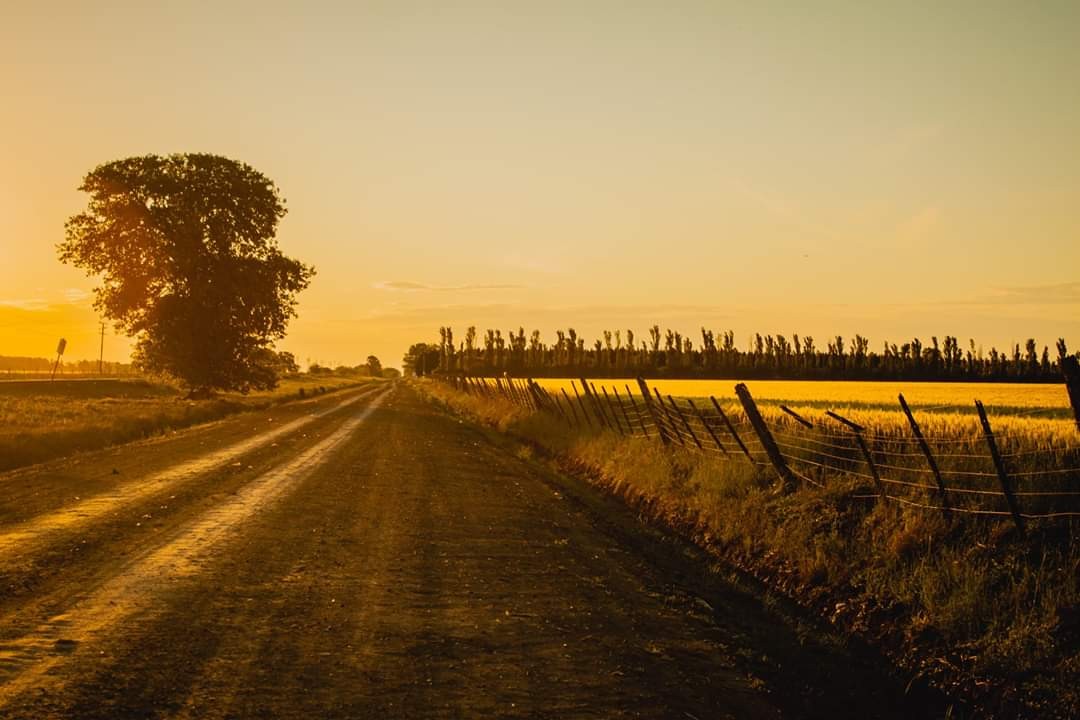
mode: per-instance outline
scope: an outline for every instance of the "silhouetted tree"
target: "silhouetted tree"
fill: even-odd
[[[372,377],[381,377],[383,369],[381,362],[377,356],[369,355],[366,360],[366,367]]]
[[[195,396],[217,389],[273,388],[277,378],[266,354],[274,340],[284,336],[288,322],[295,314],[295,295],[308,286],[314,269],[281,253],[275,241],[277,227],[286,210],[278,189],[269,179],[246,164],[209,154],[132,157],[100,166],[87,175],[79,189],[89,194],[88,209],[67,220],[65,241],[58,246],[60,259],[101,277],[104,283],[95,290],[95,306],[122,331],[136,338],[135,358],[142,367],[179,378]]]

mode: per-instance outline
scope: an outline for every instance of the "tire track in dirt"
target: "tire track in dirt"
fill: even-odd
[[[348,397],[335,404],[226,447],[172,466],[151,475],[130,480],[109,491],[80,500],[74,504],[32,518],[0,532],[0,559],[11,556],[33,554],[35,548],[59,533],[68,532],[99,520],[125,506],[132,505],[222,467],[251,452],[303,428],[320,418],[348,407],[371,395],[371,390],[365,390]]]
[[[230,499],[207,513],[167,544],[152,550],[130,563],[122,573],[70,607],[16,640],[0,645],[0,710],[29,688],[41,689],[56,681],[55,669],[79,655],[79,646],[95,638],[102,637],[124,620],[142,612],[152,612],[156,597],[166,592],[171,584],[194,575],[237,534],[245,521],[283,497],[332,457],[335,452],[380,405],[387,396],[386,391],[377,396],[357,414],[347,419],[329,436],[287,462],[253,480]],[[350,404],[361,398],[354,398],[341,404]]]

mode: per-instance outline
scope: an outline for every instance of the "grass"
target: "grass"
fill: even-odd
[[[349,376],[301,374],[283,379],[277,389],[247,394],[227,393],[208,400],[185,400],[176,388],[143,380],[107,381],[75,381],[64,383],[0,383],[0,471],[42,462],[80,451],[86,451],[143,438],[221,418],[234,413],[259,408],[356,384],[368,379]]]
[[[1029,522],[1027,538],[1020,537],[1008,519],[963,516],[948,522],[942,514],[857,498],[869,489],[866,479],[836,469],[823,474],[824,488],[803,484],[791,493],[778,493],[774,474],[748,463],[661,445],[656,439],[624,438],[609,432],[571,428],[546,415],[528,413],[506,401],[466,395],[435,383],[422,383],[424,390],[459,412],[548,449],[564,467],[584,467],[593,480],[641,508],[642,512],[792,597],[836,625],[877,645],[910,675],[973,702],[994,716],[1080,717],[1080,693],[1074,683],[1080,669],[1080,523],[1073,520]],[[1063,421],[1008,417],[995,420],[1010,453],[1079,444],[1075,427]],[[938,441],[978,439],[972,416],[958,413],[930,414],[918,411],[927,435]],[[883,438],[909,432],[900,413],[861,409],[847,412]],[[762,411],[771,423],[798,427],[774,407]],[[818,408],[801,407],[817,428],[827,427]],[[957,458],[957,462],[983,462],[977,458]]]

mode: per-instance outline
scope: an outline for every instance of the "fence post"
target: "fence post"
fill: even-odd
[[[624,384],[624,385],[627,395],[627,396],[635,415],[637,418],[644,437],[648,438],[649,435],[640,411],[639,410],[634,399],[628,383]]]
[[[670,438],[655,408],[647,385],[644,379],[640,375],[637,379],[640,391],[644,399],[645,406],[653,420],[662,443],[666,446],[670,446]]]
[[[528,378],[526,382],[528,391],[538,412],[545,412],[552,413],[551,409],[547,407],[538,391],[534,382],[531,378]]]
[[[1016,499],[1013,495],[1009,477],[995,440],[985,409],[981,401],[977,400],[975,402],[986,441],[1009,509],[1021,537],[1026,535],[1024,525]]]
[[[715,409],[720,417],[726,428],[733,438],[738,446],[751,464],[755,464],[753,458],[747,447],[741,439],[730,420],[714,396],[709,397]]]
[[[690,398],[686,399],[691,408],[697,416],[707,433],[708,433],[718,449],[726,456],[728,453],[713,430],[709,425],[701,411],[697,407]]]
[[[531,385],[532,381],[531,379],[522,379],[518,381],[521,393],[526,400],[530,407],[538,411],[542,411],[543,408],[537,395],[533,393]]]
[[[810,421],[806,420],[794,411],[784,405],[780,405],[779,409],[795,420],[801,425],[812,430],[813,425]]]
[[[785,490],[789,491],[793,490],[796,484],[796,479],[784,459],[756,405],[745,383],[738,383],[735,387],[735,392],[743,407],[745,412],[761,443],[780,478]]]
[[[899,396],[899,402],[920,447],[936,480],[939,489],[945,518],[950,520],[952,512],[949,505],[946,488],[940,470],[928,444],[923,435],[920,427],[916,421],[902,393]]]
[[[685,441],[682,433],[676,425],[672,415],[665,404],[661,395],[656,387],[653,387],[653,392],[664,417],[666,430],[676,439],[681,446],[685,447]]]
[[[605,425],[610,429],[615,429],[603,406],[594,384],[588,383],[589,395],[597,409],[598,413],[601,417]]]
[[[629,436],[633,436],[635,433],[633,426],[631,422],[625,406],[619,393],[616,386],[613,383],[613,392],[617,404],[620,410],[627,427]]]
[[[549,394],[548,396],[551,403],[558,408],[560,414],[570,427],[576,427],[577,423],[575,417],[573,420],[562,406],[557,394]],[[544,393],[547,393],[546,389]]]
[[[832,411],[827,410],[825,414],[846,426],[851,430],[868,466],[883,503],[887,498],[887,493],[885,487],[875,463],[863,437],[864,428]]]
[[[1065,380],[1067,390],[1078,430],[1080,430],[1080,362],[1075,356],[1070,356],[1063,359],[1061,365],[1062,370]]]
[[[550,394],[547,390],[534,381],[533,384],[537,392],[544,401],[545,405],[549,408],[553,408],[555,412],[565,420],[569,426],[570,420],[556,398]]]
[[[571,385],[578,403],[587,422],[590,427],[593,425],[594,418],[590,418],[587,407],[578,391],[577,387],[572,380]],[[603,429],[602,428],[597,420],[596,424],[599,429]]]
[[[610,411],[620,435],[626,435],[622,429],[621,423],[619,422],[617,414],[615,413],[611,399],[607,392],[605,387],[602,384],[601,389]],[[628,427],[628,432],[632,435],[632,428]]]
[[[670,394],[667,396],[669,403],[678,415],[683,425],[692,439],[699,449],[703,449],[703,446],[696,434],[694,432],[684,414]]]
[[[560,390],[565,399],[567,404],[572,412],[575,425],[581,425],[582,423],[577,416],[577,411],[574,406],[568,394],[566,393],[565,388],[560,388]],[[584,423],[586,426],[588,425],[587,418]]]
[[[603,430],[606,426],[610,430],[606,417],[602,415],[599,405],[596,400],[591,391],[587,380],[581,377],[579,380],[582,386],[582,392],[584,396],[588,401],[588,404],[597,422],[598,427]]]

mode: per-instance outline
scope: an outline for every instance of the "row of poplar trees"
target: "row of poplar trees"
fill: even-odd
[[[1031,339],[1004,352],[992,348],[986,353],[971,339],[965,349],[954,336],[932,337],[928,344],[917,338],[900,344],[886,342],[873,351],[868,338],[858,334],[849,340],[837,335],[820,344],[810,335],[753,335],[745,349],[737,347],[733,330],[717,333],[702,327],[699,341],[653,324],[643,340],[631,330],[607,330],[589,344],[572,328],[556,331],[554,343],[545,343],[537,329],[527,335],[523,327],[505,334],[499,329],[487,329],[481,336],[474,325],[468,328],[462,340],[457,340],[451,327],[441,327],[439,344],[416,343],[405,357],[405,366],[417,374],[436,372],[487,375],[506,373],[536,377],[625,376],[707,378],[988,380],[1001,381],[1060,381],[1060,363],[1069,353],[1064,339],[1058,339],[1053,358],[1050,349]]]

